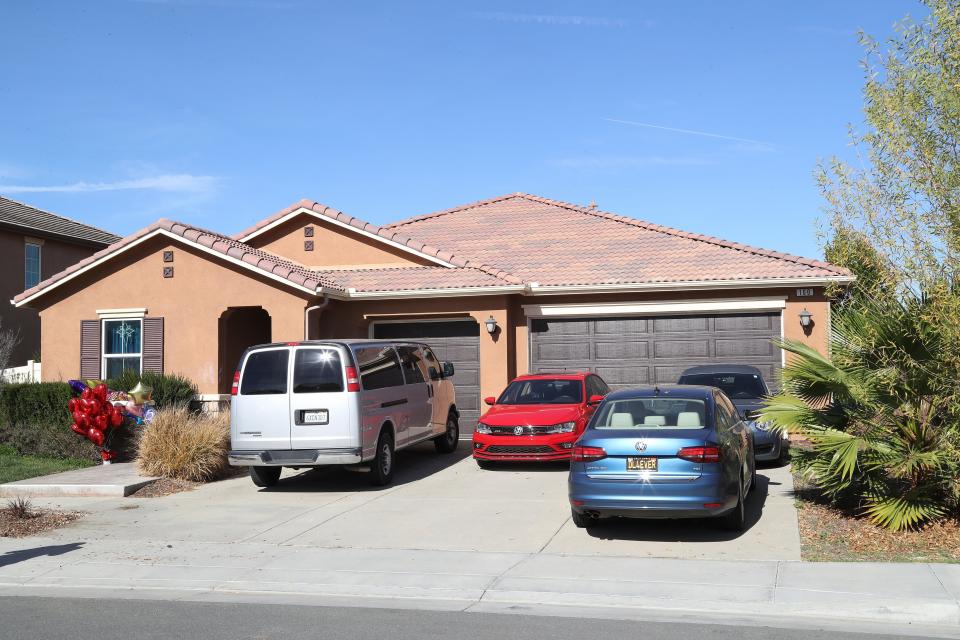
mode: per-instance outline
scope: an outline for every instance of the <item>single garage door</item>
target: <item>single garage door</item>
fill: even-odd
[[[569,370],[584,369],[597,373],[614,389],[639,385],[675,383],[685,368],[700,364],[723,363],[748,364],[758,367],[770,387],[777,387],[781,365],[781,351],[771,342],[781,336],[780,313],[552,319],[532,319],[531,324],[531,371]]]
[[[471,437],[480,413],[479,354],[479,325],[475,320],[452,321],[396,322],[382,322],[373,324],[373,337],[379,339],[422,341],[430,346],[439,360],[453,362],[455,369],[453,380],[456,390],[458,408],[461,414],[460,425],[461,439],[467,439]]]

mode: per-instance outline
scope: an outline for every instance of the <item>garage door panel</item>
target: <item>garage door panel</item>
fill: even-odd
[[[607,367],[599,366],[594,368],[594,372],[598,374],[609,385],[614,388],[627,387],[646,384],[650,382],[650,372],[649,367]]]
[[[656,318],[654,321],[654,330],[656,334],[667,333],[684,333],[708,331],[710,317],[674,317],[672,318]]]
[[[685,368],[702,364],[718,363],[749,364],[757,367],[773,389],[778,385],[782,354],[772,341],[780,337],[780,313],[714,315],[628,318],[611,318],[539,319],[531,323],[530,346],[530,371],[587,370],[597,373],[614,389],[654,383],[663,384],[675,383]]]
[[[627,358],[640,358],[645,359],[649,357],[649,344],[645,341],[632,341],[628,339],[621,342],[600,342],[596,343],[595,356],[596,360],[619,360]]]
[[[654,346],[655,358],[660,359],[691,358],[705,358],[709,356],[709,342],[706,340],[662,340],[656,342]]]
[[[650,321],[646,318],[627,318],[621,319],[596,320],[594,323],[594,332],[598,335],[605,335],[640,334],[648,333],[650,330],[649,326]]]
[[[539,361],[548,361],[563,362],[571,360],[589,360],[591,356],[590,346],[590,342],[546,342],[536,344],[536,349],[535,358]]]
[[[737,339],[718,339],[716,342],[716,353],[717,357],[727,357],[772,356],[777,349],[770,339],[762,338],[741,338]]]

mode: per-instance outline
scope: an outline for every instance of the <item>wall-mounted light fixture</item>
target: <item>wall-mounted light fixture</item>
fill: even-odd
[[[802,312],[799,313],[799,317],[801,326],[805,329],[811,328],[813,317],[812,315],[805,307]]]
[[[486,321],[485,319],[485,325],[487,332],[491,335],[495,334],[498,328],[497,322],[495,318],[491,315]]]

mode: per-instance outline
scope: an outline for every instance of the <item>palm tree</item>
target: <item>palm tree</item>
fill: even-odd
[[[893,296],[852,301],[834,314],[830,357],[798,342],[786,341],[779,345],[789,353],[781,392],[768,400],[762,416],[780,429],[798,434],[810,440],[812,447],[797,454],[798,468],[835,503],[854,504],[876,524],[892,530],[902,530],[955,514],[960,498],[960,382],[954,360],[958,347],[946,338],[953,334],[932,318],[943,318],[943,314],[929,313],[934,303],[926,297],[907,294],[900,300]]]

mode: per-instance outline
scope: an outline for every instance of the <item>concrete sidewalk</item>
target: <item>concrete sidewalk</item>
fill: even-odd
[[[0,595],[34,595],[305,604],[328,604],[557,615],[622,619],[690,619],[789,627],[827,628],[960,638],[960,566],[921,564],[837,564],[784,561],[711,561],[525,553],[468,552],[408,549],[303,548],[256,542],[236,543],[140,541],[68,541],[64,535],[57,538],[0,539]]]
[[[125,497],[158,479],[154,477],[140,475],[135,464],[127,462],[92,466],[39,477],[0,484],[0,497]]]

